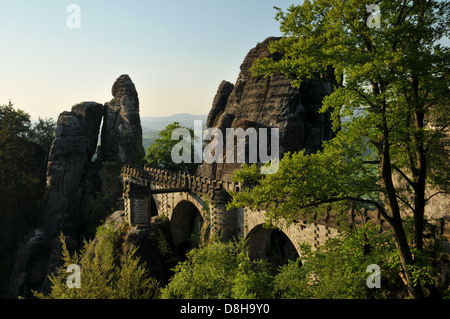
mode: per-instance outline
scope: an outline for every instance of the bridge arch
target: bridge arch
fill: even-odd
[[[177,255],[184,256],[189,250],[198,246],[202,239],[202,229],[205,223],[204,219],[199,208],[190,201],[186,200],[180,200],[175,206],[172,212],[170,220],[171,220],[170,227],[172,238],[176,251]]]
[[[278,228],[268,228],[263,225],[265,224],[258,224],[250,230],[246,237],[247,245],[250,258],[255,259],[262,259],[266,260],[275,268],[279,266],[287,264],[289,260],[295,260],[300,257],[294,244],[288,236],[288,235]]]

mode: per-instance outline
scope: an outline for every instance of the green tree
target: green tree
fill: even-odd
[[[39,146],[26,138],[31,128],[30,117],[26,112],[15,108],[10,101],[8,105],[0,105],[0,216],[1,220],[0,227],[0,286],[5,285],[14,261],[16,251],[26,234],[36,227],[39,218],[40,206],[44,185],[45,156]]]
[[[275,294],[276,298],[303,299],[317,298],[321,299],[376,298],[396,298],[405,296],[405,285],[398,274],[403,270],[397,249],[392,240],[392,230],[386,231],[381,231],[380,226],[368,223],[359,228],[355,228],[342,232],[336,237],[331,239],[314,251],[306,244],[301,246],[301,259],[304,263],[300,265],[300,260],[292,261],[281,267],[274,280]],[[434,276],[432,262],[425,254],[415,250],[416,263],[412,273],[413,281],[437,284],[445,296],[449,291],[448,282],[439,280]],[[426,242],[425,248],[430,251],[440,239],[434,225],[427,221],[425,228],[430,240]],[[371,281],[370,275],[374,274],[370,267],[372,265],[377,265],[380,269],[380,286],[375,288],[368,287],[367,280]],[[408,236],[413,237],[413,220],[409,217],[405,222]]]
[[[270,44],[271,53],[284,53],[279,59],[265,58],[255,62],[251,70],[254,76],[270,76],[280,71],[296,87],[309,80],[326,80],[332,83],[334,91],[324,99],[321,111],[332,110],[334,130],[340,129],[335,139],[325,143],[324,150],[316,154],[306,155],[302,152],[284,155],[276,174],[261,178],[258,185],[235,196],[233,206],[249,205],[266,209],[268,219],[284,218],[291,220],[299,213],[309,217],[312,212],[325,212],[332,203],[343,212],[355,204],[374,206],[393,229],[393,237],[401,261],[403,275],[411,296],[419,298],[424,296],[423,283],[413,280],[412,270],[416,262],[411,249],[423,250],[424,219],[425,206],[432,195],[426,197],[426,191],[439,186],[442,192],[449,192],[449,164],[448,129],[450,114],[449,102],[450,50],[439,41],[449,36],[450,3],[446,1],[400,0],[378,2],[381,14],[381,28],[373,28],[366,22],[370,18],[366,8],[374,1],[332,0],[304,1],[303,5],[292,5],[286,13],[278,9],[276,18],[285,37]],[[413,243],[407,241],[402,217],[410,215],[414,221]]]
[[[37,122],[31,129],[28,134],[28,138],[35,142],[43,148],[48,157],[53,140],[54,139],[53,134],[53,130],[56,124],[52,118],[47,118],[43,119],[39,117]]]
[[[174,171],[187,171],[194,174],[199,163],[194,163],[194,159],[190,154],[194,154],[193,149],[193,145],[191,142],[189,157],[192,161],[188,163],[180,162],[182,163],[175,163],[172,159],[172,151],[177,144],[180,143],[180,139],[172,139],[172,132],[177,129],[187,129],[190,133],[192,143],[194,140],[194,131],[186,127],[182,126],[177,122],[175,122],[168,125],[162,130],[160,131],[158,136],[153,143],[147,149],[145,158],[149,166]]]
[[[302,251],[302,258],[303,264],[299,266],[299,260],[293,261],[286,265],[282,266],[275,279],[275,293],[280,298],[321,299],[385,298],[395,296],[400,293],[403,284],[397,274],[401,271],[401,267],[395,246],[390,239],[390,234],[380,232],[379,226],[366,225],[361,228],[343,232],[323,245],[313,252],[309,246],[303,244]],[[368,289],[366,282],[368,276],[367,267],[373,264],[378,265],[380,269],[381,287],[376,289]]]
[[[99,235],[104,235],[96,243],[92,242],[85,242],[84,246],[80,253],[75,253],[72,257],[67,249],[63,234],[60,237],[62,245],[64,265],[58,269],[56,273],[50,276],[50,280],[52,285],[50,294],[46,295],[37,292],[33,292],[36,297],[42,299],[151,299],[157,296],[159,289],[159,285],[157,281],[150,277],[145,263],[140,263],[140,258],[135,255],[137,248],[128,251],[123,244],[121,249],[117,247],[120,240],[120,234],[114,232],[106,225],[99,228]],[[67,281],[71,273],[67,271],[67,267],[72,264],[80,266],[81,270],[80,275],[80,288],[68,288]]]
[[[232,242],[227,244],[216,240],[214,242],[192,250],[187,253],[187,260],[177,265],[174,269],[174,274],[169,283],[161,292],[162,299],[185,299],[196,298],[205,299],[238,298],[272,298],[273,284],[273,279],[268,264],[261,260],[250,260],[247,249],[245,246],[245,241]]]

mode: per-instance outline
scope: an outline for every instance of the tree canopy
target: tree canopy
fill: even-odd
[[[26,234],[32,230],[37,224],[39,217],[41,201],[45,185],[45,179],[46,157],[49,151],[43,149],[31,136],[36,136],[35,132],[40,131],[40,136],[48,141],[52,136],[52,130],[41,131],[39,123],[36,127],[32,125],[29,114],[15,107],[10,101],[7,105],[0,105],[0,217],[2,221],[0,225],[0,287],[7,281],[15,259],[16,250]],[[51,120],[40,120],[44,123],[50,123]]]
[[[192,160],[188,162],[175,163],[172,158],[172,151],[176,145],[181,142],[177,139],[172,139],[172,133],[174,130],[181,129],[189,131],[191,135],[191,141],[194,141],[194,132],[193,130],[183,126],[179,122],[175,122],[168,125],[162,130],[159,133],[153,144],[150,145],[147,149],[145,159],[148,165],[152,167],[170,170],[173,171],[187,171],[191,173],[194,173],[199,164],[194,162],[192,155],[194,153],[194,149],[193,145],[180,149],[184,152],[190,148],[192,152],[186,156]]]

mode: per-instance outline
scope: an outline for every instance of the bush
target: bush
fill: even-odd
[[[84,246],[80,254],[75,253],[72,257],[68,252],[63,235],[60,236],[63,248],[64,266],[58,269],[57,273],[51,276],[50,279],[52,286],[50,294],[46,296],[41,293],[34,292],[35,297],[43,299],[148,299],[157,297],[159,289],[159,285],[157,281],[150,277],[145,263],[141,263],[139,258],[135,256],[137,248],[128,251],[123,244],[121,250],[117,247],[121,237],[119,232],[114,232],[107,225],[99,228],[98,234],[102,235],[98,241],[85,242]],[[80,288],[69,288],[67,284],[67,280],[71,273],[66,271],[67,267],[72,264],[81,266],[81,283]]]
[[[300,267],[299,261],[291,262],[281,268],[275,279],[275,293],[278,298],[300,298],[305,299],[318,298],[322,299],[381,298],[392,297],[403,285],[398,274],[401,269],[398,254],[389,233],[385,232],[381,233],[379,227],[367,225],[364,227],[345,232],[330,240],[313,253],[308,245],[302,246],[302,253],[304,264]],[[381,272],[381,289],[368,289],[366,280],[373,272],[367,272],[367,267],[372,264],[379,265]]]
[[[260,260],[256,261],[250,260],[245,244],[244,240],[228,243],[222,243],[215,239],[212,243],[192,250],[187,255],[187,259],[183,262],[178,264],[174,269],[174,275],[167,286],[162,290],[161,297],[167,299],[185,299],[192,298],[209,299],[232,298],[271,298],[273,289],[273,280],[269,270],[269,265],[265,262]]]

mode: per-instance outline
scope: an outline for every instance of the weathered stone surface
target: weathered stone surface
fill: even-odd
[[[206,124],[205,128],[213,127],[215,121],[223,112],[227,104],[228,99],[234,88],[234,85],[231,83],[226,81],[222,81],[218,89],[213,101],[212,107],[209,113]]]
[[[138,95],[132,81],[126,74],[117,79],[112,88],[113,99],[105,106],[95,102],[83,102],[72,107],[71,111],[60,113],[54,132],[54,138],[47,163],[46,186],[43,201],[43,212],[40,229],[20,248],[10,281],[12,297],[16,297],[31,288],[44,291],[49,289],[49,283],[46,278],[58,265],[60,258],[60,247],[57,243],[60,232],[67,236],[70,247],[80,243],[92,218],[90,215],[91,205],[98,191],[109,192],[102,189],[101,161],[103,155],[103,160],[115,162],[119,165],[130,162],[139,146],[142,152],[142,132],[140,124]],[[98,161],[94,161],[102,118],[104,122],[102,133],[102,147],[98,155]]]
[[[74,235],[78,235],[78,228],[84,223],[88,216],[88,201],[92,200],[95,193],[95,170],[91,161],[96,149],[103,112],[103,105],[93,102],[83,102],[72,107],[72,112],[63,112],[58,119],[54,134],[55,138],[51,147],[47,169],[47,186],[44,200],[45,206],[43,220],[43,227],[51,238],[61,231]]]
[[[45,232],[41,229],[37,229],[25,244],[21,246],[17,254],[10,281],[10,291],[11,297],[15,298],[19,296],[28,297],[32,289],[36,290],[40,288],[46,268],[46,264],[48,256],[48,244],[45,239]]]
[[[162,284],[166,284],[172,274],[171,270],[178,261],[173,252],[174,247],[171,247],[170,220],[159,216],[154,216],[149,220],[149,224],[144,227],[139,226],[135,227],[128,226],[124,227],[127,223],[126,215],[124,211],[117,211],[108,217],[105,223],[110,225],[112,230],[116,232],[120,232],[123,239],[123,244],[126,250],[132,250],[137,249],[136,253],[141,262],[145,262],[150,272],[150,276],[159,280]],[[102,239],[97,237],[93,241],[93,247]]]
[[[101,123],[103,116],[104,109],[104,105],[94,102],[82,102],[72,107],[71,111],[76,114],[85,133],[86,133],[89,140],[88,155],[91,159],[94,154],[96,150],[100,128]]]
[[[329,114],[319,114],[318,110],[324,97],[332,92],[331,84],[325,82],[315,81],[305,82],[300,89],[296,89],[291,86],[290,81],[285,79],[280,73],[269,78],[259,77],[252,77],[249,69],[257,59],[268,57],[275,59],[281,58],[279,54],[270,54],[268,47],[269,42],[278,39],[272,37],[265,40],[249,51],[241,66],[241,71],[234,88],[231,83],[223,82],[220,85],[207,120],[207,127],[215,127],[220,129],[225,138],[226,128],[241,128],[246,129],[250,127],[257,128],[280,128],[280,156],[287,151],[296,151],[304,149],[308,152],[315,152],[321,148],[321,141],[329,139],[333,136]],[[230,180],[233,171],[240,168],[241,164],[219,164],[215,163],[211,164],[203,163],[198,169],[197,174],[215,179]],[[224,160],[226,155],[224,148]]]
[[[139,98],[134,84],[128,75],[121,75],[113,85],[112,90],[113,99],[105,104],[106,108],[104,118],[101,140],[101,155],[103,160],[110,162],[131,163],[136,155],[143,152],[142,141],[142,131],[139,113]]]
[[[10,285],[10,293],[13,298],[19,296],[26,298],[33,298],[32,290],[39,291],[46,293],[50,293],[51,283],[48,276],[64,264],[62,257],[62,245],[59,236],[52,239],[49,238],[43,229],[37,229],[26,243],[22,245],[18,252],[11,276]],[[65,240],[68,251],[72,254],[77,248],[77,244],[75,240],[69,236],[65,236]]]
[[[62,112],[58,119],[57,124],[54,132],[55,138],[51,147],[47,169],[47,186],[44,201],[45,205],[43,219],[43,227],[50,237],[54,237],[59,231],[70,232],[74,232],[78,220],[83,194],[83,178],[87,170],[87,164],[90,160],[88,150],[90,145],[88,135],[75,112]]]

